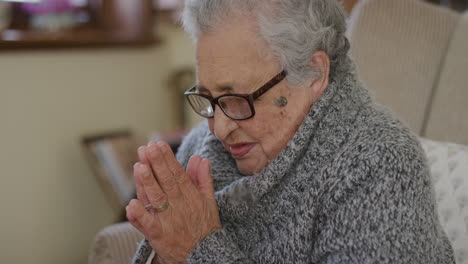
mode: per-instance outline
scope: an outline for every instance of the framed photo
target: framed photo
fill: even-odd
[[[98,135],[87,136],[82,139],[82,145],[88,160],[113,208],[120,214],[131,199],[135,197],[135,181],[133,177],[133,165],[138,161],[137,146],[137,140],[130,131],[120,131],[116,132],[106,133]]]

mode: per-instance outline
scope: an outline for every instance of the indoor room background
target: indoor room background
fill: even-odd
[[[84,0],[80,1],[56,0],[54,2],[67,2],[66,6],[50,12],[35,7],[40,1],[0,1],[0,232],[0,263],[33,263],[37,264],[62,263],[78,264],[87,263],[90,247],[97,232],[106,226],[122,221],[123,208],[116,207],[88,159],[83,144],[83,138],[121,131],[129,131],[142,143],[155,135],[181,133],[201,120],[188,111],[182,95],[194,82],[194,45],[177,22],[180,1],[120,0],[101,1]],[[460,13],[468,7],[465,1],[430,1]],[[358,1],[343,1],[349,13]]]

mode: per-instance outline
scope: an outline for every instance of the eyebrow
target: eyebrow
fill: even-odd
[[[225,85],[219,85],[221,86],[217,86],[216,89],[217,91],[222,92],[232,92],[234,90],[231,86]]]
[[[232,92],[234,90],[231,86],[227,85],[218,85],[220,86],[216,86],[215,90],[218,92]],[[211,94],[211,92],[205,87],[200,85],[197,87],[200,92],[207,92]]]

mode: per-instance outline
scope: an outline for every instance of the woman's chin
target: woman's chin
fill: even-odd
[[[243,175],[250,176],[254,175],[254,174],[259,172],[268,164],[263,164],[260,160],[252,158],[248,159],[236,160],[236,163],[239,170]]]

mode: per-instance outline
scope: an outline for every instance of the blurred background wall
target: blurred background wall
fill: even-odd
[[[111,209],[96,179],[85,160],[80,144],[80,137],[87,134],[124,128],[130,128],[143,135],[159,130],[168,130],[176,128],[171,105],[171,92],[166,81],[170,72],[179,66],[194,65],[192,43],[177,26],[158,22],[158,36],[164,41],[158,45],[142,48],[122,48],[74,50],[16,51],[0,52],[0,202],[1,221],[0,228],[0,263],[86,263],[88,250],[93,237],[99,229],[116,221],[119,216]]]

